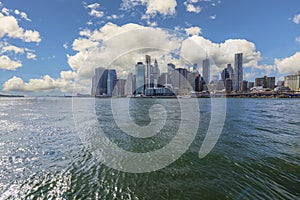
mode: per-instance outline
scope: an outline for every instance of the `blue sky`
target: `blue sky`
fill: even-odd
[[[97,30],[101,33],[104,33],[103,27],[117,29],[121,27],[126,30],[128,23],[152,28],[151,30],[162,28],[176,30],[202,44],[210,43],[208,49],[213,49],[210,56],[216,59],[216,63],[221,69],[225,63],[218,61],[219,50],[217,46],[221,44],[228,48],[245,49],[247,63],[245,69],[245,79],[253,81],[255,77],[266,75],[273,75],[281,79],[284,75],[294,73],[300,70],[300,14],[300,2],[296,0],[184,0],[168,0],[164,1],[154,0],[115,0],[111,1],[107,0],[90,1],[58,0],[45,1],[35,0],[0,0],[0,87],[0,93],[29,93],[36,92],[49,93],[57,92],[68,93],[75,77],[80,77],[80,70],[74,60],[78,61],[80,54],[90,50],[90,46],[86,49],[74,48],[74,40],[82,38],[88,38],[81,45],[88,45],[91,41],[101,43],[102,37],[92,41],[91,37],[79,33]],[[18,53],[11,46],[17,47],[24,50]],[[7,59],[14,62],[14,69],[8,66],[10,64]],[[86,86],[89,72],[81,76],[86,78]],[[13,26],[13,17],[17,22],[17,27]],[[8,31],[4,26],[16,28]],[[91,63],[90,71],[97,66]],[[31,83],[30,79],[36,80]]]

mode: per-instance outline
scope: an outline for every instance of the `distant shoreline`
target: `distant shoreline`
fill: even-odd
[[[0,97],[13,98],[23,98],[26,96],[22,95],[10,95],[0,94]]]

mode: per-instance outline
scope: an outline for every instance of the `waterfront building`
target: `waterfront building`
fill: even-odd
[[[127,77],[127,79],[125,85],[125,95],[132,95],[134,92],[135,88],[133,83],[134,81],[133,74],[131,73],[129,73]]]
[[[175,71],[175,85],[177,85],[179,90],[183,90],[188,88],[186,88],[187,86],[186,82],[187,80],[187,69],[181,68],[176,68]]]
[[[227,72],[229,76],[229,78],[233,80],[234,75],[234,71],[231,65],[232,64],[227,64],[227,69],[226,67],[227,71]]]
[[[142,63],[144,62],[138,62],[135,67],[136,76],[135,93],[136,94],[144,94],[145,86],[145,76],[146,66]]]
[[[126,80],[124,79],[117,79],[117,81],[115,83],[115,88],[113,94],[113,96],[118,96],[120,97],[125,96],[125,90]]]
[[[157,60],[155,58],[154,65],[153,67],[151,64],[151,82],[153,85],[153,87],[157,87],[158,81],[160,75],[160,71]]]
[[[233,83],[232,79],[228,78],[225,80],[225,91],[228,93],[232,92],[233,88]]]
[[[247,85],[248,89],[250,89],[254,87],[254,82],[248,82],[248,87]]]
[[[197,92],[202,92],[204,89],[205,82],[203,78],[200,74],[196,74],[195,81],[195,87],[194,91]]]
[[[190,87],[187,87],[189,91],[195,91],[195,85],[196,87],[195,83],[196,85],[195,79],[196,81],[196,76],[199,74],[197,73],[187,71],[187,80],[189,84],[186,84]]]
[[[210,82],[210,61],[207,57],[205,60],[203,60],[202,70],[203,78],[206,84],[209,84]]]
[[[107,85],[107,95],[109,96],[113,96],[113,92],[115,84],[117,80],[117,74],[115,69],[110,69],[109,71],[108,69]]]
[[[225,67],[221,73],[221,78],[224,83],[226,82],[224,81],[228,78],[230,78],[230,76],[228,72],[228,69],[226,68]]]
[[[158,87],[165,86],[165,85],[170,84],[170,78],[168,73],[163,73],[159,76],[158,83]]]
[[[107,91],[107,77],[106,79],[107,74],[107,70],[105,68],[101,67],[95,69],[95,74],[92,79],[92,85],[91,94],[92,96],[99,95],[105,93],[106,95]]]
[[[151,57],[148,55],[146,55],[146,62],[145,60],[146,64],[146,74],[145,72],[146,79],[145,77],[146,81],[146,88],[150,87],[151,83]]]
[[[255,81],[255,86],[257,87],[262,86],[264,88],[268,88],[273,90],[275,87],[275,77],[269,77],[265,76],[261,78],[256,78]]]
[[[168,76],[169,80],[167,81],[169,85],[170,83],[174,89],[176,87],[175,84],[175,79],[176,75],[175,70],[176,66],[172,63],[168,63],[167,66],[168,72]]]
[[[248,81],[244,80],[240,82],[240,90],[238,91],[244,92],[248,92]]]
[[[93,96],[106,95],[107,95],[107,87],[108,71],[107,69],[100,67],[95,69],[95,75],[93,79],[94,88],[91,89],[95,91],[91,91],[94,92]]]
[[[300,70],[297,74],[293,75],[286,76],[284,81],[284,85],[285,87],[289,87],[291,91],[300,91]]]
[[[278,87],[281,86],[283,87],[284,85],[284,81],[278,81],[277,84]]]
[[[233,90],[238,91],[239,91],[240,87],[240,84],[243,80],[243,53],[238,53],[236,54],[235,55],[235,60],[234,69]]]

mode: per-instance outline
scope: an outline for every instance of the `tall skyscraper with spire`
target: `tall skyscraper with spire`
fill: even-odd
[[[206,55],[206,59],[204,60],[203,61],[202,69],[203,73],[203,78],[206,84],[209,84],[210,78],[210,61]]]
[[[234,74],[233,89],[236,91],[240,91],[240,84],[243,80],[243,53],[238,53],[236,54],[235,55],[235,59],[234,70]]]
[[[146,88],[149,88],[151,84],[151,57],[148,55],[146,55]]]

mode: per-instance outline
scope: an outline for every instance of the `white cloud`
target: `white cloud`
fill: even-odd
[[[200,13],[202,9],[200,6],[195,6],[192,4],[188,4],[186,5],[186,9],[189,13],[190,12]]]
[[[14,38],[18,38],[26,42],[35,42],[39,43],[41,40],[39,32],[31,30],[25,30],[21,27],[19,27],[18,23],[15,17],[11,16],[4,16],[4,15],[0,13],[0,25],[1,23],[0,30],[0,38],[4,37],[6,35],[9,37]]]
[[[7,81],[3,84],[3,91],[8,91],[27,92],[39,92],[48,91],[59,90],[63,92],[72,93],[74,84],[73,81],[62,78],[56,79],[51,78],[49,75],[45,75],[43,78],[39,79],[31,79],[26,83],[20,78],[15,76]]]
[[[282,59],[275,59],[275,65],[279,72],[283,74],[287,74],[288,73],[293,74],[299,71],[300,69],[300,52],[296,52],[295,54],[289,57]]]
[[[1,53],[12,52],[14,52],[16,54],[23,54],[25,52],[24,48],[21,48],[13,45],[5,44],[4,45],[1,50]],[[0,43],[0,47],[1,49],[1,45]]]
[[[136,6],[141,5],[146,6],[146,13],[144,14],[150,15],[153,17],[158,13],[166,16],[167,15],[174,15],[176,12],[177,1],[175,0],[162,0],[164,1],[158,0],[122,0],[121,9],[124,10],[129,10],[135,7]]]
[[[99,11],[95,10],[92,9],[89,13],[90,16],[94,16],[95,17],[100,18],[104,16],[104,12],[103,11]]]
[[[206,58],[206,54],[208,55],[211,61],[211,74],[217,74],[230,63],[234,65],[234,54],[239,53],[243,53],[243,67],[257,68],[258,62],[261,58],[260,52],[257,51],[255,45],[253,43],[243,39],[229,39],[220,44],[216,43],[197,35],[194,35],[183,41],[182,47],[180,50],[180,55],[184,58],[192,63],[197,63],[201,68],[202,64],[202,60]]]
[[[11,70],[15,70],[23,65],[22,64],[20,61],[15,61],[11,60],[8,56],[4,55],[0,55],[0,69]]]
[[[215,20],[216,19],[216,15],[213,15],[209,17],[210,19]]]
[[[299,24],[300,22],[300,14],[298,14],[294,16],[293,21],[294,23]]]
[[[27,21],[32,21],[26,16],[28,15],[24,12],[20,12],[20,11],[16,9],[14,12],[16,15],[20,15],[19,16]]]
[[[112,67],[116,68],[120,74],[125,71],[132,70],[132,68],[141,56],[139,51],[146,52],[152,52],[152,55],[160,58],[164,53],[154,55],[153,52],[161,51],[164,49],[174,50],[179,48],[181,40],[167,33],[167,32],[159,28],[146,27],[135,24],[128,24],[121,26],[112,23],[108,23],[101,28],[101,29],[93,31],[85,30],[79,33],[86,38],[77,38],[73,44],[74,51],[75,49],[79,52],[74,55],[68,55],[68,62],[72,69],[76,71],[79,75],[81,77],[91,78],[96,67],[102,66],[107,67],[113,62]],[[97,45],[101,43],[101,46]]]
[[[124,14],[118,15],[114,14],[110,16],[107,16],[107,19],[110,20],[115,19],[113,20],[124,18]]]
[[[1,12],[6,15],[9,15],[10,14],[10,10],[6,8],[2,8]]]
[[[28,59],[36,60],[36,55],[35,54],[31,52],[27,52],[26,57]]]
[[[198,26],[185,30],[192,36],[185,39],[182,36],[171,33],[159,28],[146,27],[135,24],[128,24],[121,26],[112,23],[108,23],[100,29],[95,31],[85,30],[80,32],[81,37],[74,40],[73,49],[79,52],[74,55],[68,55],[68,62],[72,69],[75,70],[79,77],[89,79],[93,76],[95,68],[100,66],[105,67],[111,67],[117,69],[118,74],[124,75],[132,70],[137,61],[144,61],[144,55],[148,53],[153,57],[164,63],[173,62],[183,67],[181,61],[171,56],[171,52],[178,54],[192,63],[197,63],[201,66],[202,61],[205,57],[206,53],[212,58],[216,66],[223,68],[229,63],[234,63],[234,53],[243,52],[244,56],[244,67],[257,67],[261,57],[254,44],[246,40],[236,39],[230,39],[220,44],[214,43],[198,35],[201,30]]]
[[[86,6],[86,8],[95,9],[99,8],[100,6],[100,4],[98,3],[92,3],[94,4],[90,4]]]
[[[89,15],[92,16],[99,18],[103,17],[104,16],[104,12],[96,9],[99,9],[100,5],[99,3],[94,3],[92,4],[87,5],[84,7],[90,9]]]
[[[197,63],[201,66],[202,61],[205,57],[206,53],[212,58],[213,64],[220,68],[225,66],[228,63],[234,63],[234,54],[238,52],[243,52],[244,56],[244,67],[256,67],[258,62],[261,59],[259,51],[258,53],[254,44],[246,40],[234,39],[228,40],[220,44],[214,43],[198,35],[192,35],[198,33],[200,28],[192,27],[188,32],[193,36],[189,37],[172,32],[160,28],[146,27],[131,23],[120,26],[112,23],[108,23],[99,29],[93,30],[81,30],[78,38],[74,40],[72,47],[77,53],[73,55],[67,55],[68,61],[72,71],[62,72],[57,80],[45,75],[42,79],[32,79],[25,83],[22,79],[15,77],[7,81],[3,86],[5,91],[47,91],[59,89],[64,92],[71,91],[75,79],[80,88],[85,87],[86,91],[90,91],[91,79],[94,74],[94,69],[101,66],[116,69],[118,73],[118,77],[125,78],[127,73],[134,71],[134,67],[137,61],[144,61],[144,56],[148,54],[157,59],[162,71],[164,71],[167,63],[172,62],[178,67],[185,67],[183,60],[173,56],[175,54],[187,60],[191,63]]]
[[[296,42],[300,44],[300,37],[299,35],[296,39]]]
[[[194,26],[195,27],[186,28],[185,30],[188,35],[197,35],[201,34],[201,28],[200,27]]]
[[[63,46],[66,50],[68,47],[68,43],[66,41],[63,45]]]
[[[159,13],[163,15],[174,15],[176,11],[176,8],[177,4],[176,0],[163,0],[165,1],[157,0],[148,0],[147,9],[146,14],[155,15],[157,13]]]
[[[188,0],[184,2],[185,7],[186,5],[186,10],[187,12],[191,12],[200,13],[202,10],[203,9],[199,6],[195,6],[195,3],[198,3],[198,0]]]

